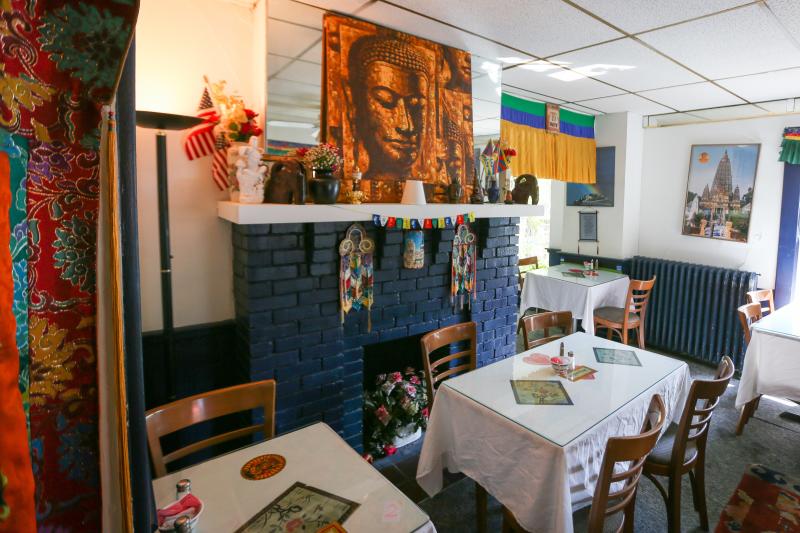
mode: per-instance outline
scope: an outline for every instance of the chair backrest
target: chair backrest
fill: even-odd
[[[627,305],[626,312],[623,319],[623,329],[628,330],[629,313],[633,312],[639,316],[640,327],[644,329],[645,317],[647,307],[651,293],[656,281],[656,275],[651,280],[630,280],[629,286],[626,298]]]
[[[421,338],[421,348],[429,402],[433,403],[435,391],[443,380],[476,368],[477,327],[475,322],[467,322],[445,327],[428,333]],[[467,348],[453,353],[443,350],[454,344],[463,344],[468,343]],[[433,353],[441,349],[443,353],[438,356]]]
[[[733,362],[730,357],[724,356],[719,364],[714,378],[709,380],[694,380],[690,388],[676,434],[672,451],[671,464],[678,468],[684,465],[685,451],[689,443],[694,441],[699,453],[704,453],[706,441],[713,412],[719,403],[719,399],[724,393],[735,370]]]
[[[761,303],[759,302],[758,302],[741,305],[737,310],[740,321],[743,331],[746,344],[749,344],[751,336],[751,325],[755,322],[759,321],[763,317]]]
[[[234,386],[192,396],[147,411],[145,415],[148,442],[157,478],[167,474],[166,464],[211,446],[254,433],[263,432],[267,439],[274,437],[275,403],[276,384],[273,379]],[[162,451],[160,439],[164,436],[204,421],[239,412],[254,409],[261,407],[264,411],[264,422],[205,439],[164,455]]]
[[[601,533],[607,517],[625,511],[627,506],[635,503],[634,498],[636,489],[641,476],[646,457],[656,445],[666,419],[666,409],[662,397],[657,394],[653,396],[640,433],[634,436],[609,438],[607,443],[590,510],[588,532],[593,533]],[[626,471],[615,473],[614,468],[617,463],[628,463]],[[620,482],[624,482],[620,489],[612,492],[612,485]],[[624,520],[617,531],[622,531],[626,526]],[[632,523],[629,530],[632,531]]]
[[[548,312],[524,316],[519,319],[519,327],[523,330],[525,350],[528,350],[572,333],[572,313],[569,311],[561,311],[559,312]],[[532,340],[531,335],[533,331],[543,330],[543,338]],[[563,333],[557,333],[550,336],[550,329],[555,327],[563,329]]]
[[[774,312],[774,293],[772,289],[764,289],[760,290],[750,291],[746,293],[748,303],[757,303],[761,308],[762,315],[766,313],[770,313]],[[766,302],[768,306],[763,307],[761,302]]]
[[[533,256],[531,257],[523,258],[519,259],[518,264],[518,268],[519,284],[521,289],[524,281],[525,273],[528,270],[535,269],[539,267],[538,256]],[[523,271],[521,267],[533,267],[524,271]]]

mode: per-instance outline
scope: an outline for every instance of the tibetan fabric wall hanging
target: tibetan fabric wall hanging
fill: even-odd
[[[800,164],[800,127],[788,127],[784,129],[779,161],[794,164]]]
[[[560,115],[560,133],[549,133],[546,128],[547,107],[545,103],[530,101],[504,92],[501,96],[501,139],[517,149],[518,155],[514,163],[515,175],[532,174],[538,178],[553,179],[567,182],[584,183],[596,183],[596,145],[594,131],[594,117],[573,112],[563,108],[558,110]]]
[[[452,247],[451,262],[451,303],[454,307],[463,309],[465,304],[470,307],[476,294],[476,264],[477,238],[475,234],[465,222],[457,227]]]
[[[351,190],[353,172],[358,168],[363,172],[362,190],[366,193],[366,202],[400,202],[404,180],[413,178],[424,182],[428,201],[447,203],[451,183],[457,180],[468,198],[474,171],[473,152],[472,92],[471,57],[467,52],[361,20],[327,13],[323,20],[323,117],[326,140],[340,147],[344,159],[342,192]]]
[[[1,462],[8,457],[0,449],[1,498],[9,507],[11,518],[0,518],[0,532],[26,533],[36,531],[102,531],[100,496],[95,284],[101,106],[113,99],[138,12],[138,0],[53,0],[49,1],[3,0],[0,21],[0,126],[16,137],[24,137],[28,141],[24,193],[22,185],[16,186],[13,163],[11,169],[11,182],[4,185],[6,194],[16,187],[14,209],[23,198],[26,215],[12,209],[8,230],[27,231],[25,237],[15,235],[5,247],[18,246],[10,268],[0,270],[0,274],[11,287],[12,269],[23,269],[23,257],[27,256],[27,298],[22,282],[14,286],[14,313],[7,325],[27,313],[28,347],[16,354],[22,343],[3,338],[3,359],[8,358],[12,345],[21,371],[13,380],[17,394],[27,379],[30,404],[30,449],[26,433],[10,432],[5,422],[0,439],[16,438],[16,449],[30,451],[35,492],[26,491],[23,482],[10,476]],[[0,402],[12,402],[5,380],[0,385]],[[29,508],[19,502],[25,497],[31,499]]]
[[[373,240],[369,238],[364,227],[357,223],[350,226],[339,246],[340,262],[340,276],[339,280],[341,320],[343,324],[345,316],[351,309],[357,310],[367,309],[368,317],[368,328],[371,332],[371,309],[373,302],[373,254],[375,246]]]

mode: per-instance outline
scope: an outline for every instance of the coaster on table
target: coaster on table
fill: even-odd
[[[569,380],[574,382],[582,379],[591,380],[595,379],[594,375],[597,371],[591,368],[584,365],[580,365],[570,371],[568,371],[565,377]]]
[[[540,353],[533,353],[523,357],[523,361],[529,364],[536,365],[550,365],[550,356]]]
[[[240,472],[242,477],[249,480],[264,480],[277,474],[286,466],[286,460],[282,455],[272,454],[265,454],[253,458],[243,465]]]

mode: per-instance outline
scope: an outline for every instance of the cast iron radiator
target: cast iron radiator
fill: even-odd
[[[746,303],[746,292],[757,288],[757,273],[667,260],[636,256],[631,260],[630,274],[632,279],[646,280],[658,276],[648,305],[645,328],[647,345],[676,353],[685,354],[714,364],[718,363],[723,355],[729,355],[734,361],[736,368],[741,369],[745,349],[743,335],[737,313],[737,307]]]

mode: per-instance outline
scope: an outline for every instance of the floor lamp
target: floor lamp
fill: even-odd
[[[167,162],[166,131],[176,131],[183,130],[202,123],[203,119],[198,117],[136,110],[136,117],[137,125],[144,128],[156,129],[157,182],[160,256],[161,293],[163,324],[163,336],[166,355],[165,362],[165,371],[166,389],[168,400],[172,401],[176,398],[175,387],[173,382],[175,365],[174,346],[173,335],[174,331],[172,297],[171,268],[171,258],[169,230],[169,218]]]

